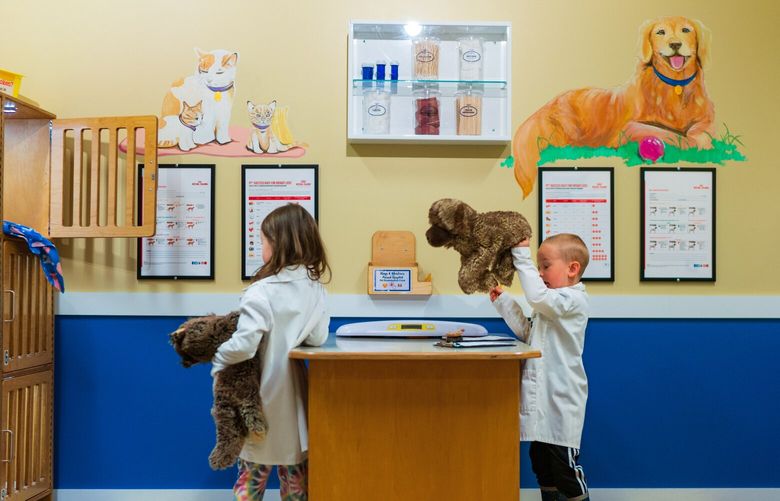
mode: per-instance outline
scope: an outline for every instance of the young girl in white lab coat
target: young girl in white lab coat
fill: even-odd
[[[326,292],[320,280],[330,273],[323,244],[315,221],[305,209],[293,203],[273,210],[264,220],[261,227],[263,265],[253,276],[252,284],[246,288],[240,302],[240,315],[236,331],[231,338],[220,346],[213,358],[212,376],[219,378],[219,371],[229,365],[253,358],[264,335],[268,337],[264,358],[260,392],[268,425],[268,433],[264,440],[257,443],[248,438],[239,456],[239,474],[233,490],[238,501],[262,500],[272,465],[277,465],[283,500],[298,501],[307,499],[307,467],[306,454],[308,446],[306,407],[307,399],[306,369],[302,361],[288,359],[289,351],[302,344],[317,346],[324,343],[328,335],[329,316],[325,308]]]

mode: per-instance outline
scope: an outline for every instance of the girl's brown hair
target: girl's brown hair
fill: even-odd
[[[272,211],[262,222],[261,230],[273,249],[270,259],[252,276],[252,282],[277,274],[285,267],[299,265],[306,267],[310,279],[320,281],[327,271],[329,281],[331,273],[327,260],[324,246],[319,233],[317,224],[313,217],[302,207],[296,204],[287,204]]]

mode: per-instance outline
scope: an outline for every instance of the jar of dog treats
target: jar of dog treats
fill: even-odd
[[[439,135],[440,131],[440,100],[438,91],[426,88],[414,92],[415,122],[415,135]]]
[[[470,89],[456,92],[455,101],[456,131],[457,135],[482,135],[481,120],[483,110],[482,101],[482,92],[475,90]]]
[[[365,134],[389,134],[390,130],[390,91],[379,88],[365,91],[363,95],[363,125],[362,129]]]
[[[439,57],[440,41],[436,38],[428,36],[417,38],[412,41],[412,75],[414,79],[425,80],[434,80],[438,79],[439,71]]]
[[[459,79],[469,81],[481,80],[483,77],[483,38],[470,36],[458,39],[459,69]]]

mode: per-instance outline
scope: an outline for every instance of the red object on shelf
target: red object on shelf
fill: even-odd
[[[415,134],[420,135],[439,135],[440,120],[439,119],[439,101],[437,97],[428,97],[426,98],[419,98],[415,100],[416,108],[415,119],[416,121]]]

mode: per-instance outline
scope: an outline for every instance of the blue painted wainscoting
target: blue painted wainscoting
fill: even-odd
[[[780,320],[726,320],[592,319],[588,328],[585,357],[590,389],[581,456],[590,488],[780,487],[776,456],[780,440],[780,363]],[[235,470],[211,472],[206,460],[215,440],[211,415],[211,381],[207,365],[183,369],[166,336],[185,319],[180,317],[57,316],[56,323],[55,406],[55,489],[229,489],[235,478]],[[532,489],[535,485],[524,444],[522,450],[521,485]],[[502,320],[464,320],[484,324],[491,332],[509,332]],[[368,320],[361,318],[334,318],[330,330],[348,322]],[[279,488],[274,475],[268,488]]]

